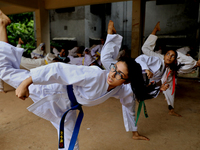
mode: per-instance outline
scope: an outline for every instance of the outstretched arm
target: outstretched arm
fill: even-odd
[[[17,97],[23,100],[24,100],[29,97],[29,91],[28,87],[33,83],[31,75],[30,77],[24,80],[19,86],[16,90],[15,92]]]
[[[82,86],[86,87],[87,85],[85,83],[90,81],[92,77],[93,78],[96,77],[99,75],[99,71],[100,69],[96,67],[90,67],[73,65],[61,63],[53,63],[51,64],[35,68],[30,70],[30,77],[22,82],[18,87],[16,91],[16,94],[19,98],[24,99],[27,97],[28,97],[28,88],[31,83],[36,84],[45,85],[52,84],[56,83],[64,85],[69,85],[74,84],[72,85]],[[96,68],[96,72],[95,70]]]

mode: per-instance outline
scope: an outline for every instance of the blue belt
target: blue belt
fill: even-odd
[[[64,148],[64,124],[65,118],[67,114],[70,110],[74,110],[78,109],[80,111],[78,116],[77,119],[71,139],[68,150],[73,150],[76,142],[80,127],[84,114],[83,113],[82,107],[81,107],[82,105],[78,103],[74,95],[72,85],[67,85],[67,90],[68,96],[71,102],[71,108],[66,111],[63,115],[60,122],[59,140],[59,148]]]

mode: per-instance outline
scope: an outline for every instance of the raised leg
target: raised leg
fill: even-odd
[[[108,26],[107,34],[116,34],[116,30],[114,26],[114,22],[110,20]]]
[[[160,22],[158,22],[154,28],[151,34],[156,35],[157,31],[158,31],[162,30],[160,28]]]
[[[7,42],[8,42],[7,33],[7,29],[6,31],[7,24],[8,26],[11,22],[11,21],[0,9],[0,41]]]

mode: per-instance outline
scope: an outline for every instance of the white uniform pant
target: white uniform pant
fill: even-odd
[[[22,56],[21,61],[21,66],[29,70],[33,68],[39,67],[40,66],[45,65],[45,59],[43,58],[34,59],[28,58]]]
[[[24,80],[30,76],[30,72],[26,70],[22,69],[19,69],[21,58],[23,51],[23,49],[19,48],[17,48],[7,43],[3,42],[0,41],[0,78],[8,84],[15,88],[17,88],[21,83]],[[34,103],[39,101],[43,98],[47,96],[51,96],[51,93],[55,94],[55,90],[56,92],[58,88],[64,87],[58,84],[42,85],[33,85],[33,84],[29,86],[29,91],[30,97],[33,101]],[[67,114],[64,127],[65,145],[65,149],[61,149],[63,150],[67,150],[71,137],[76,119],[76,111],[71,111]],[[51,121],[52,120],[49,120],[54,126],[57,130],[58,132],[59,130],[59,124]],[[59,106],[55,113],[62,112],[67,111],[65,110],[59,110]],[[78,142],[77,140],[74,150],[78,150]],[[48,94],[44,91],[49,91]],[[65,90],[67,89],[62,89]]]
[[[175,93],[175,89],[173,94],[172,96],[173,84],[173,78],[170,74],[167,80],[166,78],[167,78],[168,71],[167,69],[163,76],[161,80],[162,82],[162,84],[166,82],[166,84],[169,84],[169,88],[165,91],[163,91],[163,95],[164,94],[167,101],[168,105],[171,105],[174,109],[174,103]]]

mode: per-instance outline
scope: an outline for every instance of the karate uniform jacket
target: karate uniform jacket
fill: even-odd
[[[54,63],[36,68],[30,71],[19,69],[21,57],[23,52],[23,49],[15,47],[9,44],[4,42],[0,42],[0,77],[7,83],[15,88],[19,86],[22,81],[30,76],[32,77],[33,83],[29,86],[30,98],[35,102],[28,109],[28,110],[41,117],[59,125],[60,119],[65,111],[70,108],[70,101],[68,97],[66,89],[66,85],[73,85],[74,94],[76,98],[79,103],[85,106],[92,106],[97,105],[104,102],[110,97],[114,97],[121,100],[120,101],[122,105],[124,122],[125,127],[127,131],[135,131],[138,129],[135,125],[135,96],[132,92],[130,84],[126,85],[122,85],[115,88],[108,92],[107,93],[108,85],[107,81],[108,71],[102,70],[98,67],[94,66],[81,66],[73,65],[62,63]],[[66,120],[67,122],[71,120]]]
[[[180,68],[178,72],[179,73],[189,73],[193,71],[194,69],[192,68],[196,65],[197,61],[192,58],[191,56],[187,56],[180,52],[176,52],[178,53],[177,60],[178,64],[186,64]],[[156,53],[152,50],[154,49],[157,38],[157,36],[151,34],[147,39],[142,47],[142,50],[145,55],[150,56],[154,56],[158,57],[162,60],[164,60],[164,55],[157,53]]]
[[[156,53],[153,51],[156,43],[157,37],[157,36],[150,34],[149,36],[143,45],[142,48],[143,53],[148,56],[155,56],[159,58],[160,60],[164,62],[164,55],[157,53]],[[193,68],[196,64],[197,60],[196,62],[192,57],[188,56],[185,55],[179,52],[176,53],[178,53],[177,60],[178,64],[186,64],[180,68],[178,72],[179,73],[189,73],[193,71],[194,70]],[[173,79],[171,74],[170,74],[167,79],[167,76],[170,70],[169,67],[167,67],[161,79],[162,83],[166,83],[169,84],[169,88],[165,91],[163,91],[164,94],[167,101],[168,105],[172,105],[170,106],[174,107],[174,100],[175,92],[172,96],[172,86],[173,84],[172,79]]]

